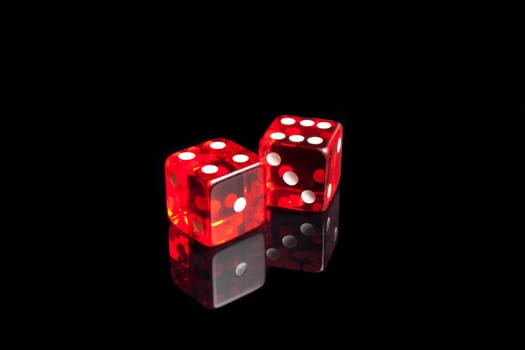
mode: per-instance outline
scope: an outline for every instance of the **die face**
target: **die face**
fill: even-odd
[[[328,162],[325,192],[325,203],[329,204],[332,200],[332,196],[334,195],[338,188],[340,182],[341,176],[342,159],[343,141],[343,130],[341,124],[335,128],[332,140],[329,146],[329,151],[327,152]]]
[[[313,213],[284,210],[280,208],[268,208],[267,215],[270,228],[267,236],[266,253],[267,265],[273,267],[308,272],[321,272],[325,270],[332,256],[337,242],[339,230],[339,191],[337,191],[328,209],[321,213]]]
[[[297,116],[283,115],[275,119],[264,133],[259,145],[259,154],[265,166],[267,194],[266,203],[269,206],[309,212],[321,212],[327,209],[339,184],[341,175],[342,147],[342,125],[332,120],[316,118],[305,118]]]
[[[267,205],[274,207],[278,207],[308,211],[320,211],[323,207],[324,188],[326,163],[326,159],[324,154],[316,149],[307,149],[295,147],[286,144],[274,143],[268,149],[268,151],[263,150],[262,154],[267,159]],[[281,163],[277,165],[272,165],[277,163],[272,161],[273,157],[281,159]]]
[[[257,154],[230,140],[223,138],[217,138],[187,148],[174,153],[167,158],[165,164],[165,175],[167,210],[169,220],[181,230],[205,245],[212,246],[226,242],[251,229],[262,223],[264,215],[254,215],[264,211],[264,204],[259,197],[264,197],[264,175],[261,163]],[[244,220],[245,214],[253,214],[250,220]],[[230,194],[235,195],[235,200],[231,203],[232,196],[226,197]],[[238,223],[239,227],[232,227]]]
[[[244,233],[252,230],[263,224],[265,215],[264,173],[262,167],[257,165],[225,180],[218,183],[212,187],[211,192],[210,200],[211,233],[212,245],[217,245],[232,240]]]
[[[169,230],[170,270],[174,284],[185,293],[207,308],[213,309],[219,308],[253,292],[264,285],[266,273],[264,250],[265,244],[262,230],[255,230],[236,240],[217,247],[211,247],[205,246],[191,238],[185,233],[179,230],[175,225],[171,224]]]

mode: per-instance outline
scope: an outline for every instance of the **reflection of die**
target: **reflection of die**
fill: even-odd
[[[255,230],[238,239],[217,247],[208,247],[199,243],[181,231],[173,223],[169,228],[169,246],[171,274],[174,283],[184,292],[194,298],[197,302],[206,307],[212,309],[218,308],[230,303],[258,289],[264,284],[266,271],[264,252],[264,237],[262,229]]]
[[[330,206],[324,213],[311,213],[288,211],[277,208],[268,208],[267,213],[269,232],[266,237],[267,243],[266,257],[267,265],[273,267],[310,272],[321,272],[326,268],[337,243],[339,228],[339,191],[337,191]]]

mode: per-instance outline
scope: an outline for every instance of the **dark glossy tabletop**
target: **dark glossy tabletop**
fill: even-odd
[[[488,318],[482,305],[492,298],[487,288],[503,281],[500,238],[513,230],[510,218],[515,215],[518,149],[521,131],[509,121],[524,117],[508,73],[512,67],[507,55],[487,57],[486,52],[507,52],[500,39],[504,36],[502,21],[488,23],[480,38],[471,40],[471,27],[458,22],[440,41],[411,36],[415,29],[392,31],[392,26],[383,26],[377,36],[370,31],[378,27],[368,20],[351,26],[351,33],[367,33],[361,41],[345,30],[347,22],[338,22],[321,37],[311,35],[282,37],[277,46],[239,40],[235,54],[228,48],[178,42],[175,57],[160,52],[173,38],[162,40],[153,35],[129,46],[141,48],[141,54],[120,56],[115,74],[103,75],[112,83],[102,84],[71,110],[83,109],[73,116],[79,127],[68,126],[72,140],[86,130],[77,148],[70,139],[60,147],[79,154],[71,166],[67,166],[60,179],[75,196],[66,206],[74,213],[59,216],[79,220],[63,241],[71,246],[69,259],[56,259],[59,267],[67,270],[57,279],[69,281],[62,294],[72,296],[67,320],[94,314],[98,323],[112,332],[115,324],[135,335],[149,328],[180,334],[198,328],[204,338],[212,329],[247,330],[264,334],[262,328],[273,328],[288,336],[298,331],[348,335],[348,330],[367,335],[437,332],[482,323]],[[219,247],[205,248],[186,240],[170,224],[167,214],[163,162],[172,152],[212,138],[227,137],[255,152],[264,129],[281,113],[338,120],[344,127],[341,180],[333,207],[320,216],[274,212],[267,223],[247,235]],[[34,167],[32,181],[47,167]],[[222,38],[208,38],[211,42],[222,43]],[[79,284],[68,283],[74,275]],[[92,194],[94,201],[82,200]]]
[[[478,169],[476,139],[469,137],[471,114],[454,125],[450,121],[430,124],[397,118],[381,109],[369,111],[358,108],[340,111],[312,109],[308,111],[297,107],[296,114],[319,115],[341,121],[345,129],[342,176],[334,205],[324,216],[310,217],[306,215],[275,212],[272,220],[241,239],[215,248],[206,248],[186,241],[167,220],[165,203],[163,161],[172,152],[194,142],[221,135],[233,138],[255,150],[263,126],[283,110],[246,112],[219,110],[212,121],[203,121],[204,115],[196,112],[187,119],[149,126],[156,136],[154,143],[133,147],[139,156],[140,167],[128,163],[129,171],[136,171],[127,187],[124,229],[116,229],[117,236],[100,241],[113,244],[109,257],[106,298],[114,305],[113,315],[124,323],[139,328],[158,324],[176,329],[192,329],[196,324],[203,329],[215,329],[234,324],[236,328],[257,329],[261,327],[289,329],[350,329],[366,331],[425,328],[454,312],[470,317],[477,314],[477,287],[492,273],[484,256],[487,242],[507,214],[504,193],[490,184],[491,169],[484,176]],[[475,118],[489,117],[499,109],[478,108]],[[444,110],[436,112],[425,110],[430,121],[435,120]]]

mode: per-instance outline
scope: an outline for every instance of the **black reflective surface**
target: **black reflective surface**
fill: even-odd
[[[327,209],[321,213],[310,213],[293,211],[276,208],[268,208],[265,223],[256,229],[246,233],[234,240],[215,247],[207,247],[199,243],[171,224],[168,231],[168,240],[170,259],[170,271],[174,284],[182,291],[193,298],[196,302],[209,309],[217,309],[235,301],[263,287],[266,277],[266,271],[271,268],[287,269],[302,272],[321,272],[326,269],[335,249],[339,232],[339,191],[337,191]]]
[[[278,334],[296,341],[304,333],[327,336],[343,334],[350,343],[355,335],[392,340],[391,335],[410,340],[413,334],[428,335],[428,343],[450,334],[473,334],[498,320],[507,319],[499,310],[514,310],[505,293],[513,291],[520,252],[507,252],[519,248],[521,213],[515,203],[522,202],[521,150],[522,130],[516,122],[523,119],[523,94],[516,89],[521,65],[515,64],[513,43],[506,17],[494,9],[442,7],[442,14],[433,5],[427,11],[383,9],[374,4],[367,12],[340,11],[342,18],[326,17],[323,25],[296,14],[253,27],[279,31],[270,37],[243,35],[246,22],[226,33],[216,26],[197,39],[190,35],[199,26],[164,30],[143,27],[123,42],[112,36],[107,48],[127,48],[113,59],[105,51],[95,58],[101,69],[91,60],[77,67],[84,73],[72,76],[85,90],[81,92],[66,86],[72,96],[53,96],[60,108],[39,111],[33,115],[51,115],[63,107],[66,122],[60,124],[68,138],[46,153],[33,146],[30,153],[45,158],[38,164],[24,151],[20,159],[31,164],[24,187],[32,190],[49,184],[42,176],[50,173],[57,183],[46,195],[21,196],[24,219],[20,221],[33,241],[28,244],[43,255],[19,254],[31,266],[19,277],[31,281],[30,299],[54,309],[46,294],[33,289],[65,284],[56,294],[68,311],[61,319],[80,328],[76,320],[95,319],[84,329],[87,335],[100,327],[112,334],[123,328],[127,338],[144,334],[151,328],[176,341],[193,330],[203,337],[214,329],[239,335],[241,329],[265,340]],[[214,137],[227,137],[254,151],[266,126],[280,113],[340,120],[344,128],[343,159],[337,235],[334,219],[275,216],[274,227],[255,256],[265,258],[264,284],[259,273],[244,272],[254,280],[235,291],[222,291],[216,302],[223,306],[213,309],[203,306],[173,282],[169,246],[170,225],[166,216],[163,164],[167,156],[177,150]],[[68,255],[60,258],[43,247],[59,225],[33,232],[34,214],[49,207],[58,187],[67,191],[66,211],[55,210],[45,217],[71,221],[63,238],[52,245]],[[238,253],[234,245],[231,252],[220,250],[187,266],[206,281],[211,277],[205,272],[214,258],[233,268],[230,257]],[[56,165],[48,163],[47,156],[64,149]],[[315,227],[311,237],[300,231],[305,222]],[[47,277],[54,271],[60,271],[55,281]],[[330,234],[336,243],[330,256]],[[44,321],[54,312],[41,312]],[[39,281],[33,277],[37,271],[43,275]],[[18,167],[7,169],[18,176]],[[188,254],[183,263],[196,259]],[[53,266],[42,264],[51,257]]]
[[[417,110],[427,115],[427,124],[417,119],[401,119],[399,108],[349,106],[331,109],[327,99],[324,109],[296,105],[249,112],[249,105],[234,111],[224,107],[176,111],[177,118],[151,119],[136,135],[151,136],[153,141],[143,143],[131,138],[124,149],[131,150],[107,190],[115,195],[107,215],[118,224],[110,231],[103,223],[82,236],[83,243],[95,239],[95,246],[84,254],[93,257],[86,268],[98,267],[84,288],[96,288],[96,297],[111,303],[100,312],[134,329],[158,327],[181,330],[243,329],[247,331],[268,328],[283,330],[339,331],[350,330],[372,334],[377,331],[397,333],[408,328],[424,331],[443,322],[461,323],[453,314],[469,319],[484,312],[480,302],[488,297],[487,283],[493,286],[504,278],[494,268],[497,237],[511,224],[512,207],[506,182],[493,182],[497,169],[491,166],[507,155],[499,152],[496,158],[487,158],[474,130],[479,127],[489,133],[487,120],[506,111],[497,107],[475,107],[476,113],[447,121],[440,116],[455,114],[453,106]],[[264,126],[283,111],[304,115],[320,115],[341,121],[345,129],[342,172],[338,201],[338,213],[310,217],[270,210],[269,230],[262,232],[252,248],[255,252],[236,260],[245,249],[234,244],[210,251],[190,247],[181,262],[190,269],[178,275],[182,288],[173,281],[169,245],[170,224],[166,216],[163,169],[164,157],[181,147],[215,136],[227,136],[255,150]],[[218,277],[220,283],[214,292],[214,265],[230,272]],[[248,264],[244,277],[237,278],[234,271],[242,261]],[[185,275],[199,278],[203,288],[184,282]],[[265,265],[264,272],[250,268]],[[203,116],[215,116],[206,122]],[[233,279],[233,288],[227,286]]]

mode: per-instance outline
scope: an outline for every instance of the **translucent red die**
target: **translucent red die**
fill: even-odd
[[[264,171],[259,155],[226,138],[217,138],[183,149],[172,154],[165,160],[165,180],[168,219],[179,229],[206,246],[216,246],[236,238],[264,223],[265,200],[264,185]]]
[[[268,206],[283,208],[300,211],[321,212],[328,208],[339,185],[341,174],[343,130],[342,124],[333,120],[317,118],[309,118],[292,115],[281,115],[272,122],[264,133],[259,143],[259,154],[265,166],[266,180],[266,202]]]
[[[200,304],[210,309],[220,308],[257,290],[264,285],[266,275],[264,231],[260,228],[256,229],[237,239],[215,247],[207,247],[196,241],[178,229],[175,225],[171,224],[169,228],[169,240],[170,270],[174,284]]]

